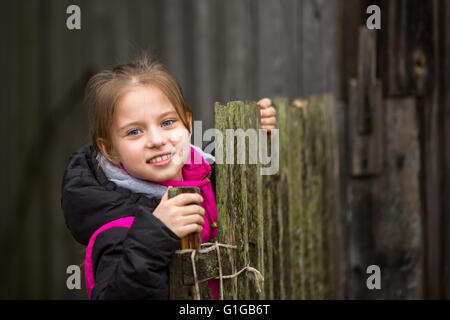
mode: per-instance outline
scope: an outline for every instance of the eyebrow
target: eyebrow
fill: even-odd
[[[134,121],[129,123],[128,123],[120,128],[119,129],[120,132],[129,127],[135,125],[140,125],[144,123],[141,121]],[[161,118],[166,117],[164,116],[170,115],[172,114],[177,115],[176,111],[169,111],[162,113],[158,116]]]

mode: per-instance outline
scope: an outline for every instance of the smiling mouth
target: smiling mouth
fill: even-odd
[[[170,158],[172,158],[175,153],[170,154],[171,153],[161,156],[156,157],[151,159],[146,162],[149,163],[153,163],[151,164],[161,162]]]

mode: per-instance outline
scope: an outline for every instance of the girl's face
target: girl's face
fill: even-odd
[[[140,179],[158,182],[169,180],[182,180],[182,168],[190,152],[190,134],[188,129],[184,126],[175,109],[165,94],[158,88],[154,86],[139,86],[134,87],[121,98],[117,106],[112,128],[111,136],[113,148],[111,161],[123,165],[130,174]],[[188,113],[190,125],[193,118]]]

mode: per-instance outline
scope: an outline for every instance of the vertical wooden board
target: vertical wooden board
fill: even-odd
[[[332,239],[330,250],[334,263],[332,275],[334,286],[334,297],[338,299],[347,299],[347,290],[346,290],[348,278],[346,274],[348,263],[348,234],[347,230],[348,222],[347,216],[348,214],[347,189],[350,179],[349,171],[348,132],[348,106],[346,102],[342,101],[335,101],[335,108],[334,115],[336,126],[335,130],[337,143],[336,149],[334,151],[337,167],[332,171],[339,174],[333,176],[337,184],[337,190],[341,190],[337,195],[339,204],[339,209],[340,214],[331,214],[331,212],[337,208],[330,208],[330,212],[332,221],[331,229],[332,235]],[[334,265],[339,270],[338,272],[334,269]]]
[[[309,140],[311,144],[310,157],[311,161],[308,168],[310,170],[309,177],[310,177],[311,189],[310,198],[308,199],[309,203],[308,221],[310,229],[310,241],[309,245],[311,249],[310,261],[312,266],[310,275],[312,283],[311,289],[311,299],[319,299],[321,265],[320,261],[321,253],[321,237],[319,225],[320,225],[319,219],[321,211],[321,185],[320,168],[322,164],[320,139],[319,118],[320,98],[317,96],[311,96],[307,107],[309,122]]]
[[[439,29],[442,30],[443,52],[442,70],[445,70],[443,77],[443,82],[440,88],[442,96],[442,101],[441,105],[448,106],[442,110],[444,110],[443,123],[443,145],[448,146],[450,143],[450,111],[448,107],[450,104],[450,92],[446,89],[450,87],[450,31],[450,19],[441,18],[441,22],[443,26]],[[450,204],[448,201],[444,201],[443,206],[443,215],[442,219],[443,231],[443,244],[444,248],[443,267],[443,281],[444,285],[442,298],[446,299],[450,299]],[[445,195],[450,194],[450,148],[446,147],[444,150],[444,156],[443,160],[444,168],[444,187],[441,194]],[[441,11],[443,17],[450,17],[450,4],[443,0],[441,3],[443,7]]]
[[[281,205],[280,198],[280,177],[282,168],[280,162],[280,167],[278,172],[271,181],[272,185],[271,194],[270,223],[271,231],[270,229],[271,238],[272,252],[266,253],[271,255],[270,259],[272,264],[272,287],[271,298],[277,300],[281,299],[282,279],[282,251],[280,251],[281,235],[281,225],[279,217],[280,205]],[[281,163],[283,158],[282,147],[286,142],[287,135],[281,133],[285,130],[286,114],[287,110],[282,103],[278,103],[277,98],[276,98],[271,101],[277,112],[277,125],[280,134],[279,141],[279,158]],[[268,146],[272,147],[271,142]]]
[[[321,168],[323,164],[323,159],[321,139],[320,114],[321,101],[320,97],[311,97],[307,107],[308,113],[310,134],[309,139],[311,144],[310,157],[309,172],[311,191],[309,201],[308,221],[310,229],[310,241],[309,245],[311,250],[310,260],[312,265],[311,272],[311,278],[312,284],[311,289],[311,296],[314,300],[320,298],[321,285],[322,263],[321,264],[322,250],[321,217],[323,200],[322,196],[323,192],[321,177]]]
[[[290,119],[289,124],[289,132],[290,146],[288,152],[288,166],[289,174],[288,178],[289,184],[289,202],[290,206],[289,215],[290,253],[291,258],[290,271],[290,275],[291,283],[289,287],[290,294],[289,299],[301,299],[302,281],[302,271],[301,267],[302,263],[301,240],[301,200],[302,202],[301,174],[303,139],[302,141],[304,123],[302,106],[294,104],[289,106],[288,110]]]
[[[414,50],[413,59],[414,72],[411,77],[412,94],[422,97],[417,100],[417,108],[421,113],[421,139],[423,156],[422,169],[424,182],[424,211],[426,219],[425,232],[426,268],[427,272],[426,285],[426,297],[430,299],[441,299],[444,291],[443,282],[443,265],[444,239],[443,220],[445,199],[446,195],[443,191],[444,175],[443,177],[444,167],[443,162],[445,158],[443,152],[443,110],[448,108],[439,89],[448,90],[443,82],[445,71],[444,63],[441,57],[445,57],[442,49],[445,45],[444,41],[438,36],[443,27],[439,24],[443,14],[441,2],[435,1],[433,2],[418,3],[416,8],[408,8],[408,18],[417,19],[417,27],[418,36],[410,39],[408,34],[404,35],[410,46],[409,50]]]
[[[371,184],[366,181],[354,179],[350,182],[348,190],[349,214],[350,223],[348,228],[349,238],[349,245],[348,249],[349,253],[348,296],[349,299],[366,299],[368,291],[366,285],[367,276],[366,271],[367,266],[371,265],[374,254],[373,247],[373,243],[374,239],[372,230],[373,220],[372,216],[373,212],[372,189]]]
[[[231,193],[232,192],[231,177],[231,165],[225,163],[226,159],[225,156],[229,147],[225,138],[226,129],[229,128],[229,108],[217,102],[215,104],[215,127],[223,136],[222,142],[216,138],[215,143],[216,153],[216,197],[218,224],[218,235],[220,243],[235,245],[234,234],[234,222],[231,209],[233,208]],[[223,281],[224,289],[224,299],[236,299],[236,292],[235,279]],[[230,254],[230,260],[229,262],[232,267],[232,272],[236,273],[234,254]]]
[[[245,169],[245,165],[239,164],[238,160],[240,151],[242,152],[241,146],[238,139],[233,136],[234,154],[234,160],[231,168],[233,180],[232,185],[233,205],[232,211],[233,213],[235,224],[235,239],[237,247],[236,254],[236,265],[238,270],[246,266],[248,262],[248,236],[247,213],[247,203],[246,199],[247,185],[243,174]],[[235,131],[235,135],[237,129],[242,128],[242,120],[244,104],[239,101],[229,103],[232,127]],[[240,300],[248,299],[249,295],[248,280],[246,274],[242,274],[237,277],[237,298]]]
[[[379,56],[381,73],[383,88],[387,96],[415,96],[430,95],[437,81],[438,67],[438,40],[437,36],[438,30],[438,23],[439,1],[433,1],[408,0],[396,1],[389,1],[383,0],[380,4],[381,11],[386,13],[382,15],[382,24],[387,27],[385,32],[380,33],[380,43],[382,47]]]
[[[344,298],[344,288],[342,283],[345,278],[344,272],[345,252],[343,242],[343,236],[341,220],[341,199],[340,178],[341,176],[339,158],[339,144],[337,128],[338,124],[337,115],[338,111],[333,96],[327,94],[325,97],[323,113],[325,125],[324,126],[325,135],[324,140],[324,148],[326,152],[324,185],[325,201],[323,230],[324,238],[324,264],[325,268],[324,281],[325,287],[324,298],[340,299]]]
[[[310,102],[308,98],[307,104],[302,109],[304,116],[303,139],[302,162],[302,178],[301,182],[302,186],[302,207],[300,221],[300,228],[302,231],[301,237],[302,267],[302,291],[301,289],[302,299],[311,299],[311,292],[312,280],[311,271],[312,267],[311,260],[311,241],[310,237],[311,229],[309,222],[310,216],[310,205],[309,205],[311,194],[310,170],[311,162],[310,158],[311,154],[310,129],[309,130],[310,123],[309,106]]]
[[[372,182],[365,180],[350,179],[348,183],[347,195],[348,211],[348,257],[349,261],[348,286],[348,298],[355,299],[366,297],[367,291],[364,282],[366,277],[365,270],[368,265],[369,260],[373,253],[373,236],[371,227],[373,206],[372,195]],[[348,138],[350,158],[349,173],[353,172],[354,163],[358,163],[355,155],[367,156],[367,136],[358,136],[356,125],[357,123],[358,89],[358,82],[353,79],[349,82],[348,128]]]
[[[380,44],[382,49],[379,58],[381,70],[386,71],[381,74],[382,80],[386,94],[389,96],[393,95],[396,96],[405,94],[407,89],[406,61],[404,59],[407,55],[407,45],[404,38],[398,35],[403,35],[406,31],[407,22],[406,17],[406,0],[400,1],[382,1],[380,5],[381,11],[386,13],[382,15],[382,22],[386,27],[386,31],[380,33]]]
[[[265,246],[264,244],[266,240],[264,222],[265,216],[264,212],[263,199],[263,178],[261,166],[260,159],[261,158],[257,157],[258,162],[255,168],[256,172],[257,198],[257,209],[258,231],[257,249],[258,253],[258,263],[257,265],[258,269],[264,278],[265,270],[264,271],[265,264],[264,258],[265,256]],[[257,122],[255,125],[259,133],[261,120],[260,113],[260,107],[258,106],[255,108],[257,109],[256,114]],[[258,297],[258,298],[264,300],[266,299],[265,294],[264,282]],[[259,143],[260,138],[258,134],[258,153],[259,153],[261,146]],[[268,234],[266,238],[271,238]]]
[[[169,300],[192,300],[194,299],[193,295],[192,286],[188,286],[184,285],[183,280],[183,261],[182,256],[178,255],[174,255],[170,263],[169,268]]]
[[[279,249],[280,243],[280,229],[278,215],[280,205],[279,196],[280,192],[279,183],[279,178],[277,184],[273,187],[273,191],[271,197],[271,222],[272,220],[271,227],[272,245],[273,249],[272,253],[273,273],[273,299],[277,300],[281,300],[281,287],[280,283],[282,279],[280,274],[281,262],[282,257]]]
[[[421,263],[422,243],[421,207],[419,174],[420,168],[420,152],[415,99],[410,98],[400,99],[386,99],[386,125],[389,129],[386,133],[386,172],[379,184],[376,196],[378,206],[373,221],[374,243],[376,255],[376,264],[382,269],[382,278],[383,290],[378,292],[377,298],[384,299],[423,299],[423,290],[422,281],[423,271]]]
[[[349,117],[353,120],[349,125],[350,129],[351,163],[352,176],[369,176],[381,174],[382,170],[383,149],[382,142],[382,136],[384,128],[383,119],[382,89],[381,84],[378,80],[372,85],[369,86],[367,94],[370,101],[370,120],[371,132],[368,134],[360,134],[359,130],[361,113],[361,106],[365,104],[364,99],[365,94],[362,82],[351,81],[350,86]]]
[[[361,23],[361,15],[365,14],[365,11],[356,9],[361,6],[361,0],[339,0],[337,3],[337,12],[338,12],[336,33],[337,41],[336,41],[338,48],[336,58],[336,67],[338,76],[337,83],[337,89],[336,100],[348,100],[348,79],[356,78],[357,74],[357,51],[358,43],[354,40],[358,38],[358,28]]]
[[[247,103],[243,106],[242,119],[242,128],[245,132],[246,138],[245,146],[246,156],[246,162],[244,166],[244,178],[247,186],[246,190],[247,216],[247,223],[248,227],[247,231],[248,239],[248,263],[253,267],[260,271],[262,266],[261,259],[261,247],[263,244],[262,233],[260,230],[262,227],[262,220],[260,216],[261,187],[261,180],[260,167],[258,161],[258,130],[260,123],[260,107],[255,103]],[[255,284],[255,278],[253,274],[247,273],[249,280],[248,284],[249,288],[249,298],[252,300],[258,299],[261,295],[257,291],[257,287]]]
[[[272,237],[272,195],[275,188],[274,185],[273,178],[267,175],[262,177],[262,197],[264,233],[263,252],[263,259],[264,265],[263,269],[264,283],[264,299],[270,300],[274,299],[273,264],[273,255],[272,255],[274,248]],[[270,143],[270,139],[268,139],[268,143]]]
[[[279,297],[275,297],[275,299],[286,299],[286,279],[285,272],[291,271],[285,267],[290,263],[289,251],[286,251],[284,245],[289,234],[289,226],[286,222],[284,217],[289,215],[289,196],[288,173],[288,165],[289,135],[289,117],[288,100],[285,98],[274,98],[272,102],[277,107],[277,121],[279,129],[279,149],[280,159],[279,168],[280,176],[278,186],[278,206],[276,214],[276,221],[278,232],[277,242],[274,248],[277,252],[277,261],[274,260],[277,269],[275,270],[279,275]]]
[[[300,151],[300,155],[298,160],[299,164],[299,177],[300,175],[298,195],[300,205],[298,218],[292,220],[293,226],[297,225],[299,232],[297,255],[296,259],[298,264],[296,273],[300,275],[299,283],[297,283],[294,295],[294,299],[304,299],[308,296],[307,289],[307,283],[310,279],[306,277],[308,263],[307,252],[307,246],[308,242],[307,238],[308,234],[307,217],[307,201],[309,184],[307,182],[308,173],[307,150],[308,145],[306,141],[307,127],[307,113],[306,108],[309,101],[296,98],[293,103],[300,110],[300,122],[298,130],[300,131],[299,137],[301,146]],[[292,257],[295,257],[294,252]]]
[[[334,109],[334,103],[331,95],[322,95],[321,100],[320,113],[321,117],[320,126],[321,130],[322,158],[321,178],[322,182],[322,207],[320,217],[320,233],[322,237],[321,242],[322,251],[321,262],[321,274],[320,276],[321,286],[319,294],[320,299],[330,299],[334,284],[330,273],[335,262],[331,259],[330,252],[330,242],[341,240],[338,238],[331,239],[333,233],[331,228],[335,228],[331,225],[332,215],[339,216],[339,203],[335,195],[338,193],[338,187],[335,176],[338,164],[337,158],[334,154],[337,146],[337,142],[335,132],[335,118],[333,117]]]

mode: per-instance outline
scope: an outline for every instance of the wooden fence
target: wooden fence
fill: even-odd
[[[339,208],[338,165],[335,105],[331,94],[291,102],[285,98],[274,98],[273,103],[277,111],[277,130],[268,136],[256,134],[260,121],[259,107],[256,103],[230,102],[226,105],[215,104],[215,128],[223,134],[215,139],[216,173],[216,198],[219,230],[218,243],[235,246],[235,248],[220,247],[220,254],[215,250],[201,250],[192,262],[190,254],[177,254],[171,267],[171,278],[177,277],[179,281],[172,284],[171,297],[177,299],[197,298],[190,290],[181,290],[180,286],[191,288],[195,285],[193,270],[194,265],[201,299],[211,298],[205,279],[218,278],[221,270],[223,287],[222,298],[227,299],[319,299],[332,298],[339,271],[335,272],[339,266],[338,257],[333,257],[332,253],[337,251],[336,232],[339,232],[337,217]],[[258,291],[256,279],[258,273],[249,271],[246,267],[256,268],[264,277],[263,287]],[[258,161],[255,161],[255,143],[258,147]],[[218,268],[220,258],[221,269]]]

